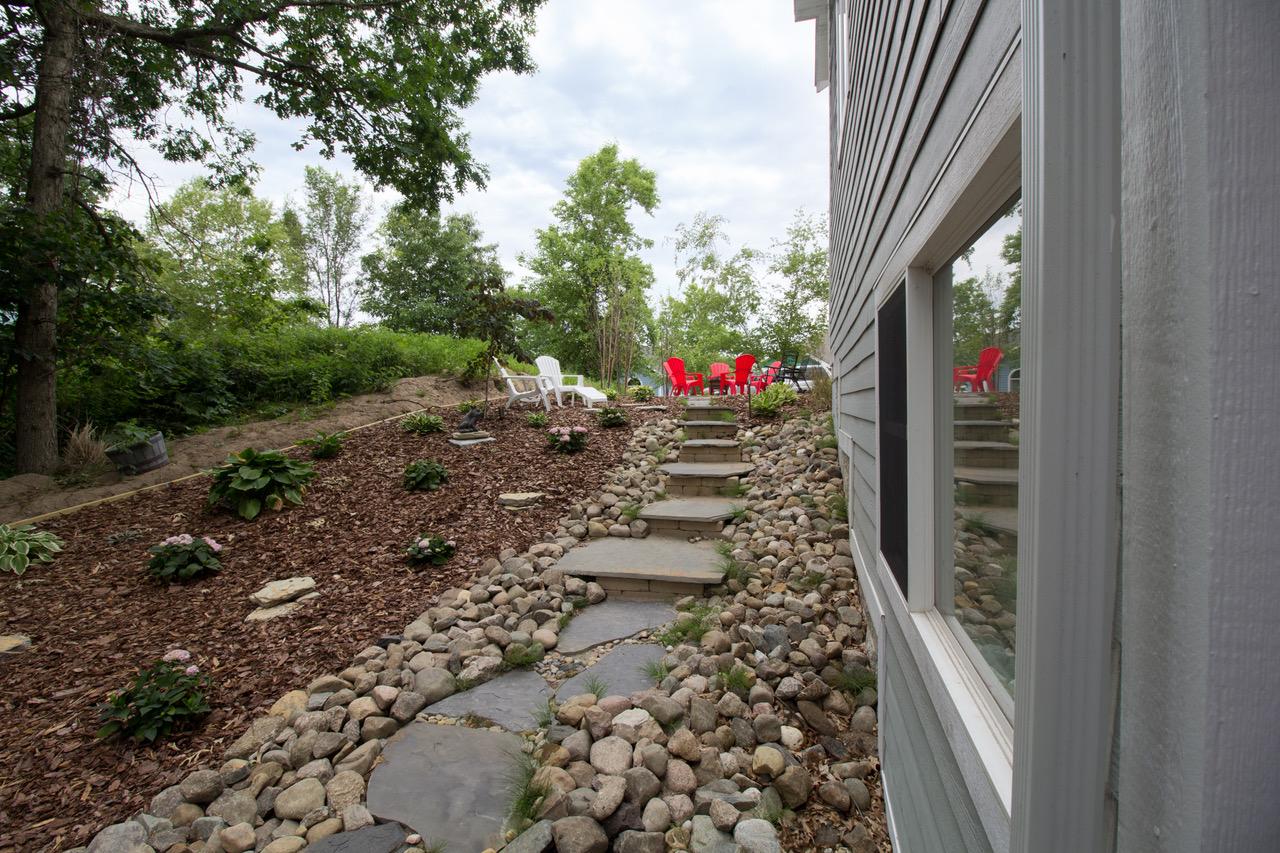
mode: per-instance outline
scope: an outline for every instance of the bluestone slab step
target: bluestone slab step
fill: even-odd
[[[644,671],[645,664],[660,660],[665,654],[665,648],[655,643],[625,644],[616,647],[587,669],[563,683],[557,691],[557,699],[563,701],[573,696],[589,692],[587,681],[595,677],[607,684],[608,695],[621,695],[625,696],[654,687],[655,683]]]
[[[732,500],[716,497],[690,498],[657,501],[646,505],[639,514],[639,518],[651,522],[659,520],[706,522],[725,521],[733,517],[737,505]]]
[[[608,601],[588,607],[574,617],[567,627],[560,633],[556,648],[562,654],[571,655],[584,651],[606,642],[629,638],[644,630],[659,627],[674,619],[677,613],[670,604],[659,602],[639,602]]]
[[[401,822],[430,842],[446,842],[449,851],[479,851],[501,844],[505,816],[510,803],[507,780],[523,742],[516,735],[460,726],[440,726],[416,720],[388,740],[382,751],[382,760],[372,773],[368,783],[367,806],[376,819]]]
[[[555,566],[569,575],[599,578],[610,578],[695,584],[716,584],[723,576],[718,555],[710,543],[689,543],[675,539],[659,538],[637,539],[611,537],[594,540],[569,550]]]
[[[545,706],[552,693],[544,678],[532,670],[513,670],[463,692],[454,694],[426,707],[426,713],[460,718],[470,713],[486,718],[511,731],[528,731],[537,727],[533,712]]]

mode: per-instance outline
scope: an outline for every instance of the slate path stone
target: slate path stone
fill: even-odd
[[[607,684],[610,695],[626,695],[653,687],[655,682],[644,672],[643,666],[647,663],[660,660],[666,654],[662,646],[655,644],[627,644],[615,647],[592,666],[562,684],[557,692],[557,697],[562,700],[572,696],[588,692],[587,681],[594,677],[602,680]]]
[[[308,853],[393,853],[401,847],[408,833],[397,823],[386,823],[348,832],[339,833],[327,837],[307,846]]]
[[[470,713],[486,718],[511,731],[527,731],[538,727],[533,712],[545,706],[552,693],[544,678],[531,670],[514,670],[464,692],[452,695],[427,707],[426,713],[455,717],[461,717]]]
[[[677,614],[671,605],[663,602],[607,601],[586,609],[575,617],[560,635],[557,648],[562,654],[571,655],[584,651],[606,642],[628,638],[643,630],[659,627],[675,619]]]
[[[403,823],[427,840],[447,842],[449,851],[481,851],[492,845],[501,833],[508,803],[506,778],[522,742],[516,735],[456,726],[441,726],[419,721],[408,725],[386,742],[382,760],[368,780],[367,807],[377,819]]]

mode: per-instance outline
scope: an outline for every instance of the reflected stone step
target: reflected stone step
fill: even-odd
[[[991,505],[1009,507],[1016,507],[1018,494],[1018,470],[1013,468],[974,467],[956,466],[954,475],[959,495],[957,501],[961,506],[976,505]]]
[[[713,439],[688,439],[682,444],[679,451],[679,461],[684,462],[742,462],[740,444],[736,440],[716,438]]]
[[[737,505],[731,500],[719,497],[673,499],[651,503],[643,508],[638,517],[648,523],[650,536],[661,535],[687,537],[694,534],[714,536],[721,532],[725,523],[733,517]]]
[[[989,526],[999,533],[1017,538],[1018,511],[1016,507],[974,504],[957,507],[957,511],[967,519],[973,519],[981,522]]]
[[[958,441],[954,441],[954,464],[961,467],[974,468],[1018,468],[1018,445],[1003,441]]]
[[[723,439],[733,439],[737,434],[739,428],[737,422],[706,420],[685,421],[682,425],[686,440]]]
[[[953,416],[954,421],[977,420],[998,420],[1000,416],[999,408],[984,397],[958,397],[954,399]]]
[[[622,597],[653,600],[680,595],[701,594],[704,587],[718,584],[723,576],[719,556],[710,542],[692,543],[669,537],[650,537],[643,539],[610,538],[594,540],[569,550],[556,566],[569,575],[594,579],[607,590]]]
[[[1004,442],[1008,440],[1012,425],[1009,421],[997,420],[958,420],[953,422],[955,441],[991,441]]]

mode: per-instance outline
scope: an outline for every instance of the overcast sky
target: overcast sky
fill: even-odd
[[[523,274],[515,258],[534,247],[534,230],[551,223],[550,209],[579,160],[611,141],[657,174],[661,204],[652,217],[639,214],[639,231],[656,243],[646,258],[654,265],[659,293],[668,291],[674,282],[671,239],[677,225],[703,210],[726,216],[731,242],[763,249],[782,234],[797,208],[823,213],[827,206],[827,100],[813,88],[814,23],[795,23],[789,0],[550,0],[539,14],[532,50],[539,69],[531,75],[500,74],[485,78],[478,100],[464,115],[475,154],[492,172],[487,189],[458,198],[453,209],[473,213],[517,282]],[[263,168],[256,192],[277,203],[300,198],[305,165],[322,164],[353,175],[348,159],[326,162],[313,150],[297,153],[289,146],[298,136],[298,125],[279,121],[267,111],[248,104],[236,119],[258,135],[255,159]],[[163,163],[153,155],[144,159],[164,196],[200,170]],[[139,222],[146,213],[146,196],[136,189],[117,198],[120,209]],[[379,194],[380,208],[395,196]]]

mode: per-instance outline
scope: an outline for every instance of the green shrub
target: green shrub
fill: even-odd
[[[110,695],[100,710],[101,727],[97,731],[97,738],[107,738],[117,735],[139,741],[152,742],[167,735],[175,728],[194,721],[211,711],[204,695],[211,685],[196,665],[188,663],[191,656],[186,650],[175,649],[149,667],[142,669],[129,687]]]
[[[420,435],[443,432],[444,428],[444,422],[441,416],[431,414],[424,411],[420,411],[409,414],[401,420],[402,429]]]
[[[476,410],[484,410],[484,405],[483,401],[476,399],[470,399],[457,404],[457,410],[464,415]]]
[[[448,473],[445,467],[438,462],[431,460],[417,460],[406,467],[403,480],[404,488],[411,491],[425,490],[430,491],[438,490],[442,485],[448,481]]]
[[[670,673],[670,668],[661,660],[649,661],[642,665],[642,670],[646,677],[652,681],[657,685],[662,683]]]
[[[654,390],[648,386],[639,385],[630,387],[629,392],[630,396],[637,402],[646,402],[654,399]]]
[[[185,581],[206,573],[219,571],[222,567],[217,555],[223,547],[209,536],[197,538],[186,533],[168,538],[147,550],[153,555],[146,566],[153,578],[162,582]]]
[[[545,427],[549,422],[547,414],[543,412],[531,412],[526,415],[525,421],[530,426],[538,428]]]
[[[720,672],[720,680],[724,689],[733,693],[745,696],[755,681],[754,673],[743,665],[736,663],[730,668]]]
[[[112,452],[128,450],[148,443],[155,430],[141,426],[132,420],[119,422],[109,431],[105,439],[107,444],[106,450]]]
[[[750,411],[752,415],[763,417],[773,417],[779,414],[784,407],[795,402],[798,398],[795,389],[789,385],[783,383],[775,382],[750,399]]]
[[[628,425],[626,414],[619,409],[606,407],[599,410],[598,422],[601,427],[610,428],[622,427]]]
[[[539,766],[533,757],[523,752],[517,752],[512,755],[512,763],[505,775],[508,802],[507,818],[509,827],[518,832],[528,823],[536,819],[538,808],[550,790],[533,781]]]
[[[598,700],[603,698],[609,694],[609,687],[606,681],[594,675],[588,677],[584,683],[585,691],[595,695]]]
[[[573,427],[559,427],[548,429],[548,440],[551,447],[559,452],[569,454],[576,453],[586,448],[588,441],[588,433],[586,427],[577,426]]]
[[[298,445],[309,449],[311,458],[316,459],[332,458],[340,452],[347,435],[345,432],[326,433],[321,431],[316,433],[313,437],[301,440]]]
[[[695,604],[686,611],[680,614],[672,624],[655,636],[662,645],[673,646],[686,642],[698,643],[711,628],[711,619],[716,610],[709,605],[703,604]]]
[[[855,664],[851,664],[833,678],[830,686],[837,690],[843,691],[855,696],[864,689],[876,687],[877,679],[874,671]]]
[[[50,563],[64,545],[63,541],[53,533],[45,531],[37,531],[34,525],[20,525],[16,527],[0,524],[0,570],[21,576],[32,563]]]
[[[418,564],[442,565],[452,557],[455,551],[455,542],[433,534],[420,534],[407,548],[408,556],[411,561]]]
[[[273,510],[280,510],[286,502],[301,506],[305,486],[316,475],[310,463],[296,461],[278,451],[259,451],[247,449],[229,456],[223,465],[208,472],[214,478],[208,500],[209,506],[226,505],[247,521],[256,518],[264,507]]]
[[[606,396],[607,401],[612,402],[616,401],[619,396],[619,392],[616,386],[608,385],[602,389]]]
[[[817,411],[829,411],[832,407],[832,381],[825,371],[815,369],[809,382],[811,403]]]

